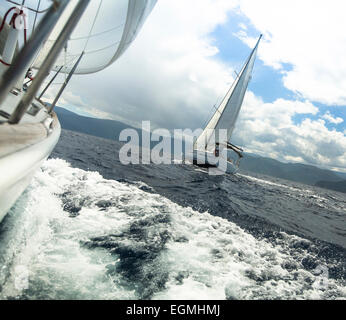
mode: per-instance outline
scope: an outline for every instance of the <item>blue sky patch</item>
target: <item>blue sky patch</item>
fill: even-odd
[[[241,29],[240,24],[246,25],[246,33],[252,37],[258,37],[260,32],[251,26],[251,24],[247,18],[236,13],[231,13],[226,23],[217,27],[211,35],[214,41],[214,45],[219,48],[219,52],[215,57],[239,72],[250,54],[251,49],[239,39],[236,35]],[[288,100],[306,101],[296,93],[287,89],[283,83],[284,72],[288,72],[292,70],[293,66],[288,63],[282,63],[282,70],[277,70],[266,65],[258,58],[254,67],[253,78],[249,85],[249,89],[257,96],[262,98],[265,103],[270,103],[280,98]],[[332,107],[311,101],[319,109],[319,113],[315,115],[307,114],[298,114],[293,117],[294,124],[298,124],[308,118],[312,120],[317,120],[322,118],[328,111],[333,118],[339,118],[346,119],[346,107],[339,106],[337,107]],[[346,125],[345,121],[341,123],[333,123],[325,119],[326,127],[330,130],[335,129],[342,132],[346,129]]]

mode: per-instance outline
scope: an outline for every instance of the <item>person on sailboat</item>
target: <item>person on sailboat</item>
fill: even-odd
[[[29,79],[28,81],[23,84],[23,90],[26,91],[27,91],[28,85],[30,83],[34,80],[33,72],[31,68],[29,68],[26,74],[25,79]]]
[[[215,157],[219,157],[220,155],[219,143],[216,143],[215,148],[215,152],[214,153]]]

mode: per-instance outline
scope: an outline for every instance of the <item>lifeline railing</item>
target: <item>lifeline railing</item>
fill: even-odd
[[[47,38],[62,15],[70,0],[54,0],[52,5],[42,19],[40,23],[26,44],[15,58],[12,64],[0,78],[0,104],[4,101],[11,90],[22,75],[28,69],[36,54],[38,49]],[[88,5],[91,0],[79,0],[71,15],[48,54],[45,60],[41,66],[34,80],[10,117],[9,124],[15,124],[19,122],[29,107],[39,89],[52,68],[57,58],[67,41]]]

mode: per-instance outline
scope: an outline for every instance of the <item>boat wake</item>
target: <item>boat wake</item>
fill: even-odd
[[[307,240],[281,232],[274,242],[257,239],[230,221],[180,206],[160,195],[144,183],[126,183],[104,179],[98,172],[89,172],[71,167],[65,160],[53,159],[47,161],[36,175],[31,185],[0,226],[0,260],[2,267],[0,278],[0,299],[35,299],[346,299],[346,291],[342,279],[330,279],[326,273],[329,266],[323,262],[312,270],[306,267],[306,259],[313,259],[309,249],[312,244]],[[18,286],[18,281],[25,284],[23,274],[27,277],[28,285]]]

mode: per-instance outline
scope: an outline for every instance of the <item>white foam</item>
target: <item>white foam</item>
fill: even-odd
[[[9,275],[4,281],[0,297],[4,299],[25,294],[29,298],[64,299],[134,299],[141,298],[138,292],[125,284],[122,274],[106,272],[110,267],[119,265],[119,260],[106,249],[91,249],[83,245],[92,238],[116,234],[120,235],[126,233],[130,236],[118,239],[122,244],[131,247],[140,246],[144,243],[160,242],[160,232],[166,231],[171,237],[159,255],[156,263],[143,266],[143,272],[166,273],[168,277],[164,288],[157,288],[152,297],[154,299],[272,299],[276,298],[295,299],[346,298],[345,288],[338,281],[330,280],[328,290],[308,285],[306,279],[316,280],[315,276],[302,268],[300,263],[288,253],[284,244],[297,239],[284,235],[287,239],[282,243],[275,245],[263,240],[258,240],[231,222],[205,213],[201,214],[189,208],[184,208],[159,195],[145,192],[138,188],[144,184],[132,185],[104,179],[96,172],[88,172],[70,167],[68,163],[62,160],[48,160],[35,178],[26,195],[19,201],[6,223],[13,225],[6,234],[9,245],[5,252],[0,252],[7,260]],[[151,219],[161,214],[167,215],[169,222],[158,225],[143,227],[145,239],[132,238],[128,231],[130,226],[145,219]],[[67,192],[73,192],[76,201],[82,200],[82,208],[77,217],[72,218],[64,211],[61,195]],[[15,285],[15,266],[28,268],[30,280],[28,291],[19,292]],[[284,262],[296,263],[297,270],[289,271],[281,267]],[[96,204],[101,200],[111,202],[113,206],[101,208]]]
[[[267,180],[259,179],[261,178],[256,178],[251,176],[240,174],[238,173],[237,175],[241,176],[249,180],[251,180],[258,183],[266,185],[274,186],[282,188],[286,188],[292,190],[301,191],[300,189],[291,187],[283,184],[275,183]]]

